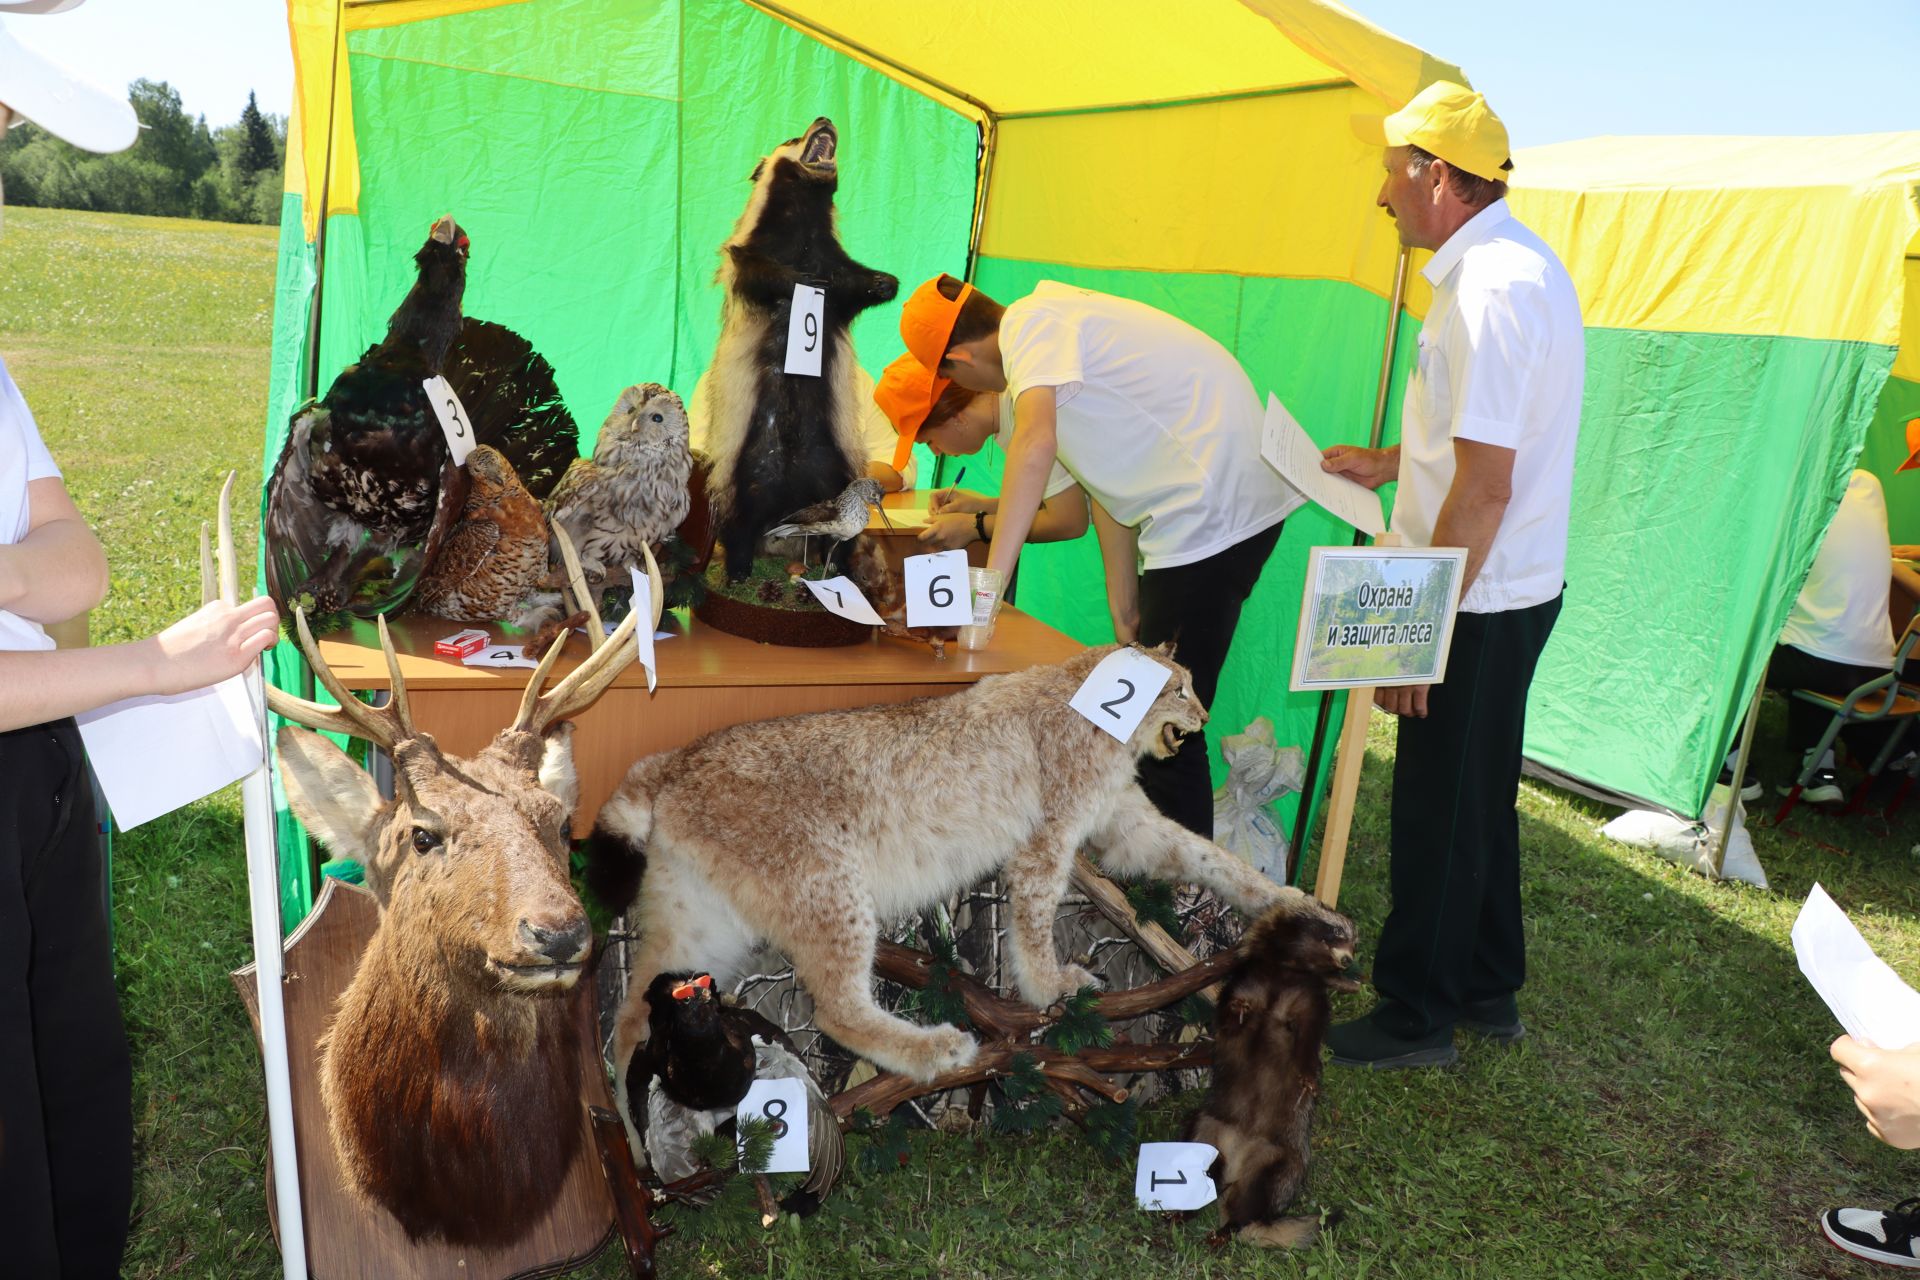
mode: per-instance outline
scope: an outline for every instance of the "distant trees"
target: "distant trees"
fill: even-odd
[[[103,157],[79,150],[25,121],[15,125],[0,144],[0,178],[9,204],[274,224],[279,221],[286,133],[285,118],[262,114],[252,93],[238,122],[209,131],[205,118],[186,115],[179,92],[166,83],[139,79],[130,86],[130,99],[142,126],[138,141],[125,152]]]

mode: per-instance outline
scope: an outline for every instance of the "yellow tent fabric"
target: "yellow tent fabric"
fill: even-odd
[[[1920,230],[1920,132],[1820,138],[1605,137],[1523,150],[1515,156],[1513,206],[1517,214],[1555,247],[1574,275],[1589,327],[1860,341],[1892,345],[1901,339],[1906,257]],[[1919,323],[1907,307],[1908,330]]]

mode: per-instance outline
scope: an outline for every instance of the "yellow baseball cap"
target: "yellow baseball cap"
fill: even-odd
[[[1351,128],[1362,141],[1384,147],[1417,146],[1468,174],[1503,182],[1511,168],[1509,137],[1504,124],[1490,108],[1483,95],[1452,81],[1435,81],[1397,111],[1384,116],[1353,115]]]

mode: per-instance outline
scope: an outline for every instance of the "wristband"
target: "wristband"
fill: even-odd
[[[984,526],[985,512],[976,512],[973,517],[978,541],[983,542],[990,542],[990,538]]]

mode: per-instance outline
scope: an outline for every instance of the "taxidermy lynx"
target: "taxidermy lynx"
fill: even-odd
[[[1095,665],[1118,646],[1105,646],[1056,665],[988,678],[956,695],[739,725],[636,763],[601,812],[590,852],[589,882],[616,911],[639,895],[631,915],[639,938],[628,999],[616,1026],[615,1061],[625,1061],[647,1034],[646,989],[657,972],[702,969],[728,984],[763,943],[784,951],[815,1003],[818,1025],[845,1047],[882,1067],[926,1081],[973,1060],[975,1041],[954,1026],[919,1027],[885,1012],[874,1002],[872,966],[879,927],[996,873],[1004,877],[1011,901],[1010,952],[1019,994],[1041,1008],[1093,981],[1087,972],[1055,956],[1052,924],[1076,853],[1087,844],[1112,874],[1201,883],[1250,916],[1300,892],[1273,883],[1231,854],[1159,815],[1134,781],[1139,757],[1170,757],[1207,719],[1186,673],[1164,649],[1146,651],[1174,672],[1129,742],[1119,742],[1070,708],[1068,701]]]

